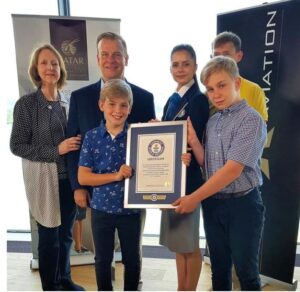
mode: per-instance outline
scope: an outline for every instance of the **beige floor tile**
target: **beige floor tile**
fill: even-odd
[[[41,291],[41,287],[38,270],[32,271],[30,268],[30,262],[32,255],[28,253],[7,253],[7,291]],[[143,258],[143,265],[142,275],[143,283],[143,291],[176,291],[177,287],[177,278],[175,260],[171,259],[155,259]],[[76,266],[72,267],[72,276],[74,281],[84,286],[89,291],[93,291],[97,290],[94,267],[93,265],[84,265],[82,266]],[[211,290],[211,285],[210,264],[203,263],[200,279],[198,284],[197,291],[207,291]],[[120,292],[123,288],[123,265],[120,263],[116,263],[116,280],[114,283],[114,289]],[[276,291],[283,290],[281,286],[269,284],[263,287],[263,291]],[[300,268],[296,267],[294,275],[296,280],[300,280]],[[296,289],[300,292],[300,286]]]

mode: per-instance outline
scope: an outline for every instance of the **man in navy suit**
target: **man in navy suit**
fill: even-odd
[[[100,121],[104,119],[103,114],[99,109],[98,104],[99,96],[101,88],[106,81],[112,79],[122,79],[126,80],[124,76],[125,66],[127,66],[129,57],[127,51],[126,41],[119,35],[112,32],[107,32],[99,35],[97,39],[97,61],[101,75],[101,79],[95,83],[72,92],[71,96],[69,114],[67,128],[67,137],[79,135],[84,139],[86,132],[100,125]],[[147,122],[152,119],[155,119],[155,111],[153,94],[135,85],[128,82],[132,90],[133,96],[133,106],[130,114],[128,118],[129,123]],[[80,185],[77,178],[78,164],[80,151],[73,151],[68,157],[68,169],[71,183],[74,193],[74,198],[77,205],[83,208],[88,206],[88,202],[89,192],[87,188]],[[143,216],[143,222],[142,226],[144,226],[145,216]]]

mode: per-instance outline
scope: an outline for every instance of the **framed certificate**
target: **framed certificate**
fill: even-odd
[[[186,153],[187,139],[187,126],[186,121],[173,121],[167,122],[142,123],[132,124],[128,128],[126,163],[133,168],[133,176],[129,179],[125,179],[125,185],[124,208],[174,208],[171,204],[177,199],[185,194],[186,180],[186,168],[181,159],[182,153]]]

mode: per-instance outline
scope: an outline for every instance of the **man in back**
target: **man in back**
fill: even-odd
[[[227,56],[233,59],[238,63],[242,60],[243,56],[243,52],[241,48],[242,42],[239,36],[232,32],[226,31],[218,34],[212,43],[212,56],[216,56],[220,55]],[[264,92],[261,87],[257,84],[251,81],[241,77],[241,84],[240,93],[241,97],[247,101],[248,105],[254,108],[262,117],[265,122],[269,121],[268,120],[268,115],[266,103],[266,97]]]

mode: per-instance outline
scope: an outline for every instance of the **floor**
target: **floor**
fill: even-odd
[[[32,256],[30,253],[7,253],[7,291],[41,291],[41,288],[38,270],[30,270],[30,263]],[[143,258],[143,265],[142,275],[143,283],[143,291],[176,291],[177,287],[177,282],[175,260],[171,259],[161,259]],[[72,266],[72,276],[74,281],[83,286],[89,291],[93,291],[97,290],[93,265]],[[202,271],[197,290],[200,291],[207,291],[211,290],[210,273],[210,265],[206,263],[203,263]],[[121,263],[116,263],[116,280],[114,283],[114,289],[118,291],[122,290],[123,267]],[[272,285],[268,284],[263,287],[264,291],[279,291],[287,290],[287,288],[273,283]],[[300,280],[300,268],[295,268],[295,276],[296,280]]]

